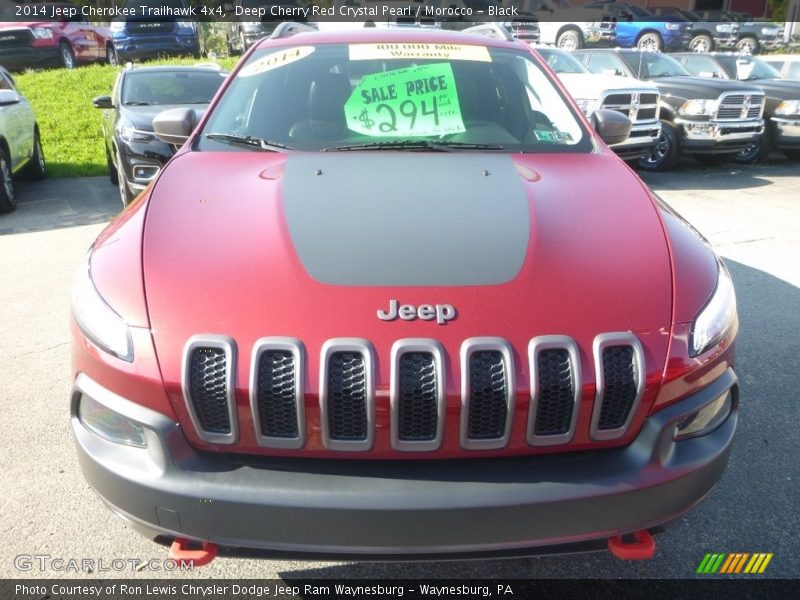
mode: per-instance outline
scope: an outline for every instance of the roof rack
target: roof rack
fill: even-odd
[[[311,24],[295,22],[282,22],[274,29],[270,37],[272,39],[286,38],[299,33],[310,32],[314,32],[318,31],[317,27]]]
[[[504,25],[497,23],[483,23],[478,25],[466,28],[460,31],[463,33],[468,33],[486,36],[494,39],[498,39],[506,41],[515,41],[515,39],[509,30]]]

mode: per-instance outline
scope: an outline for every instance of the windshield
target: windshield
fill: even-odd
[[[771,79],[782,78],[779,72],[771,66],[757,58],[751,57],[732,57],[720,57],[720,61],[723,65],[728,73],[731,77],[742,81],[762,79]]]
[[[159,70],[147,72],[131,72],[126,74],[121,92],[122,104],[134,105],[208,104],[224,80],[225,73],[217,71],[171,71]]]
[[[588,69],[567,52],[557,50],[541,49],[536,50],[547,62],[550,67],[557,73],[591,73]]]
[[[659,53],[647,52],[630,52],[621,54],[633,72],[641,74],[641,78],[655,78],[675,76],[685,76],[690,74],[679,62],[668,56]]]
[[[196,148],[203,150],[241,150],[247,141],[250,149],[287,148],[310,151],[341,149],[350,146],[388,147],[404,144],[407,149],[447,144],[452,148],[537,152],[590,151],[591,143],[577,117],[543,69],[539,67],[528,52],[471,45],[412,43],[360,43],[266,48],[254,52],[238,72],[206,123]]]

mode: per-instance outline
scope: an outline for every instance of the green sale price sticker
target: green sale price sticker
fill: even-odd
[[[437,136],[465,132],[454,76],[449,63],[437,63],[370,74],[363,77],[350,96],[344,106],[348,130],[369,136],[382,137]]]

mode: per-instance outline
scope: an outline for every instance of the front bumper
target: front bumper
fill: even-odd
[[[625,160],[633,160],[638,159],[648,154],[657,143],[661,130],[660,120],[656,120],[652,122],[634,124],[628,139],[621,143],[609,147],[619,156]]]
[[[163,55],[174,55],[199,54],[200,49],[197,35],[187,35],[170,34],[154,36],[136,36],[114,37],[113,42],[119,60],[127,60],[156,57]]]
[[[772,117],[770,121],[772,125],[772,138],[775,147],[779,149],[796,149],[800,148],[800,118],[786,118]]]
[[[702,500],[719,480],[727,464],[737,420],[737,379],[730,369],[703,390],[650,416],[632,445],[617,449],[546,456],[442,461],[408,460],[401,461],[327,460],[260,458],[198,452],[189,445],[177,422],[112,393],[81,373],[76,378],[72,396],[72,426],[82,469],[90,484],[114,511],[147,533],[211,541],[222,545],[318,555],[426,556],[458,555],[481,552],[510,553],[529,548],[584,542],[653,527],[675,518]],[[147,449],[111,443],[87,430],[76,415],[83,394],[146,427]],[[717,429],[701,437],[673,442],[675,423],[729,390],[734,398],[732,412]]]
[[[759,138],[764,132],[764,119],[731,122],[719,121],[693,121],[679,118],[674,121],[679,127],[679,143],[682,151],[690,153],[737,153],[743,150],[751,143]]]
[[[163,166],[171,157],[174,153],[173,149],[167,144],[158,140],[154,140],[146,143],[140,142],[128,142],[117,136],[116,143],[127,183],[131,192],[138,195],[157,176]]]
[[[730,34],[725,36],[716,36],[713,38],[714,44],[714,50],[720,50],[731,49],[735,47],[738,41],[738,35],[734,34]]]

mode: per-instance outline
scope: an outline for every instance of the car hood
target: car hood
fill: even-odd
[[[800,99],[800,81],[772,78],[774,79],[762,79],[750,80],[746,82],[764,90],[772,96],[782,99]]]
[[[571,95],[576,98],[599,98],[604,91],[611,90],[635,90],[642,91],[647,90],[658,94],[658,88],[653,83],[634,80],[626,77],[589,73],[561,73],[557,75],[568,89]]]
[[[340,336],[370,339],[378,356],[376,385],[388,390],[391,345],[400,338],[437,338],[455,364],[463,341],[473,336],[496,336],[508,340],[516,351],[521,390],[527,373],[526,353],[529,340],[536,335],[565,334],[579,341],[590,383],[592,341],[599,332],[635,331],[647,352],[648,372],[659,381],[667,350],[672,306],[671,267],[661,216],[641,181],[612,153],[531,155],[396,152],[281,153],[184,151],[176,156],[159,177],[150,196],[143,236],[143,270],[150,324],[164,380],[176,406],[180,405],[180,365],[183,346],[195,333],[222,334],[232,337],[244,358],[261,336],[289,336],[301,339],[307,349],[309,373],[317,373],[319,350],[326,340]],[[391,300],[413,305],[453,305],[457,317],[443,325],[434,320],[379,320],[376,311],[388,309]],[[247,359],[239,361],[239,381],[248,381]],[[316,381],[310,376],[307,393],[316,394]]]
[[[660,88],[668,88],[673,95],[680,95],[686,98],[717,98],[722,92],[731,92],[748,93],[760,91],[758,87],[748,83],[729,80],[690,76],[657,77],[650,80]]]
[[[195,110],[196,122],[199,122],[208,107],[207,103],[205,104],[190,104],[184,105],[178,104],[168,105],[136,106],[124,105],[121,109],[122,114],[130,121],[135,128],[144,131],[153,131],[153,119],[161,112],[175,108],[189,108]]]

